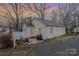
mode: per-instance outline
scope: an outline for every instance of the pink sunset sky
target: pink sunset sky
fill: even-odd
[[[50,7],[46,9],[47,14],[48,13],[51,13],[52,10],[57,11],[59,9],[57,9],[59,5],[65,5],[67,3],[47,3],[47,6]],[[31,11],[27,10],[25,11],[24,12],[27,17],[34,15]],[[6,10],[0,7],[0,14],[3,14]],[[0,18],[0,23],[6,23],[4,22],[5,20],[4,21],[1,19]],[[27,11],[28,11],[28,12],[27,13]]]

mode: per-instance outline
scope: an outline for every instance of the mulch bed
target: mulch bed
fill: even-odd
[[[36,45],[26,45],[28,46],[20,47],[12,48],[8,48],[0,49],[0,52],[8,52],[11,51],[9,52],[18,51],[16,52],[26,50],[30,49]]]

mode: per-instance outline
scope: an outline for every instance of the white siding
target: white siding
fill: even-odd
[[[43,39],[47,39],[47,30],[46,32],[47,28],[45,26],[43,29],[42,27],[41,33],[43,37]]]
[[[28,27],[27,29],[27,26],[25,30],[22,31],[26,31],[28,36],[29,37],[36,36],[37,32],[37,29],[33,27]]]
[[[46,37],[47,39],[55,37],[56,33],[55,32],[56,28],[52,27],[53,28],[52,31],[54,32],[50,33],[50,31],[51,27],[47,27],[47,31],[46,29],[47,33],[46,32],[47,36]]]
[[[64,35],[65,33],[65,28],[63,27],[57,27],[57,34],[56,32],[57,36]]]
[[[33,20],[32,22],[35,27],[28,27],[24,25],[23,27],[23,31],[26,31],[28,36],[30,37],[33,36],[37,36],[35,35],[39,34],[40,31],[41,35],[42,33],[43,39],[47,39],[56,37],[62,35],[66,34],[65,33],[65,28],[64,27],[46,27],[44,24],[41,24],[43,23],[38,20]],[[52,32],[51,34],[50,30],[52,28]],[[40,27],[41,29],[39,32]]]
[[[52,38],[66,34],[65,33],[65,28],[63,27],[53,27],[52,26],[53,30],[52,28],[53,33],[50,33],[50,28],[52,27],[49,27],[47,27],[45,35],[46,33],[47,36],[46,37],[47,39]]]
[[[40,34],[41,32],[42,35],[44,40],[45,38],[46,40],[46,35],[47,37],[46,32],[46,28],[44,24],[43,24],[38,20],[33,20],[33,22],[31,22],[35,25],[36,31],[36,35],[39,34],[39,29],[41,28]]]

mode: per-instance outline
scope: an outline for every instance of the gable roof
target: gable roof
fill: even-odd
[[[51,20],[45,20],[37,18],[32,19],[34,20],[35,19],[39,21],[45,25],[45,26],[50,27],[64,27],[64,25],[60,24],[55,21]]]
[[[27,27],[34,26],[31,22],[27,20],[23,20],[22,23],[26,25]]]
[[[27,27],[34,26],[33,24],[29,22],[26,22],[24,23]]]

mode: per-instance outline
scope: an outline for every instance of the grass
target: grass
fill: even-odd
[[[63,41],[69,40],[71,38],[76,36],[65,34],[67,35],[58,36],[60,37],[55,37],[56,40]]]

